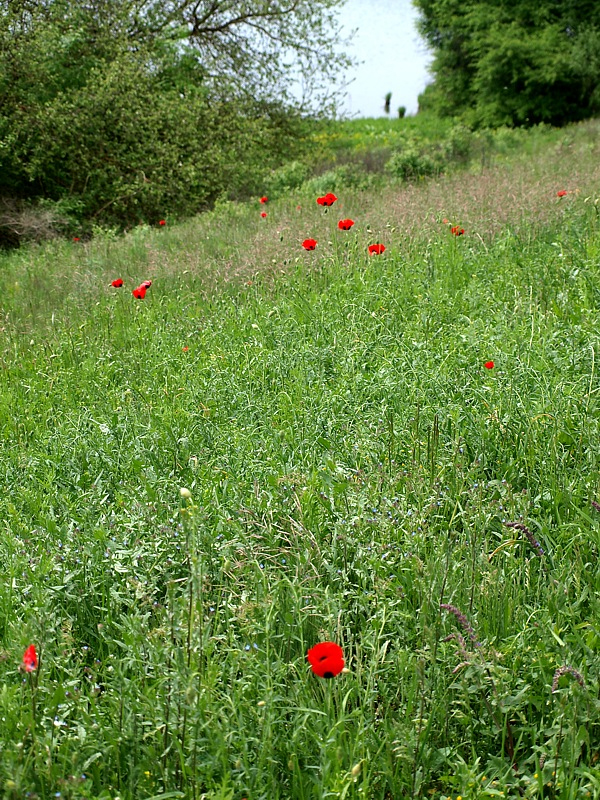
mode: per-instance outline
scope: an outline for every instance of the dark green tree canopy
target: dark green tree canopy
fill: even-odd
[[[422,107],[432,107],[444,114],[463,114],[474,123],[483,125],[552,123],[559,124],[592,116],[600,111],[600,3],[593,0],[422,0],[413,0],[420,13],[420,30],[435,55],[432,69],[434,80],[420,98]]]

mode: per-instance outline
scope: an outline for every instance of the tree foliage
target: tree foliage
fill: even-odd
[[[122,226],[170,213],[190,214],[224,194],[235,197],[257,189],[266,170],[280,163],[293,144],[300,146],[303,106],[290,100],[289,82],[300,73],[313,89],[312,102],[322,103],[322,91],[345,58],[334,55],[337,30],[332,14],[341,0],[133,0],[0,0],[0,197],[55,201],[74,216]]]
[[[433,71],[434,81],[420,97],[421,107],[435,109],[445,114],[465,113],[471,121],[482,125],[551,123],[558,124],[591,116],[600,111],[600,5],[594,0],[469,0],[413,0],[420,13],[420,29],[434,53]]]

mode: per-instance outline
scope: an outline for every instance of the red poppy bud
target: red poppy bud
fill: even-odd
[[[341,230],[350,230],[353,225],[354,225],[354,221],[350,219],[346,219],[344,220],[340,220],[338,223],[338,228]]]
[[[386,249],[383,244],[376,243],[368,246],[368,251],[370,255],[379,255],[383,253]]]
[[[334,677],[340,673],[343,669],[345,664],[342,648],[337,644],[333,642],[321,642],[308,650],[307,657],[313,673],[322,678],[329,679]]]
[[[124,283],[123,279],[119,278],[112,281],[111,286],[117,288],[118,288],[122,287]]]
[[[485,361],[484,367],[489,370],[493,369],[495,365],[494,363],[495,362],[491,360],[486,362]]]
[[[31,644],[26,650],[23,656],[23,669],[27,672],[32,672],[36,670],[38,665],[38,659],[36,650],[35,645]]]
[[[305,239],[302,243],[302,245],[306,251],[311,251],[315,250],[317,245],[317,241],[311,238],[307,239]]]

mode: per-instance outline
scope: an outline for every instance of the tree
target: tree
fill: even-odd
[[[290,82],[300,73],[315,90],[312,103],[321,104],[328,79],[345,64],[345,57],[335,55],[337,27],[332,15],[340,0],[76,0],[0,0],[0,197],[52,200],[77,217],[126,226],[167,213],[191,214],[223,195],[233,197],[260,190],[260,179],[270,167],[279,165],[294,144],[297,150],[303,129],[302,112],[311,106],[290,100]]]
[[[558,124],[591,116],[600,111],[600,5],[594,0],[538,0],[413,0],[420,13],[420,31],[434,52],[433,73],[434,81],[420,97],[420,106],[433,108],[446,115],[464,114],[472,122],[482,125],[551,123]]]

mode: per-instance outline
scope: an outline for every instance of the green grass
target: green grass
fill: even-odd
[[[393,191],[379,197],[350,191],[327,213],[304,197],[270,203],[263,221],[256,207],[228,205],[174,229],[133,231],[121,240],[103,236],[82,245],[60,242],[5,255],[0,263],[4,346],[0,371],[2,511],[0,612],[0,786],[5,798],[236,798],[307,798],[498,797],[592,798],[600,795],[598,671],[600,515],[590,505],[599,496],[600,239],[597,208],[597,151],[589,125],[578,149],[571,147],[553,167],[554,131],[529,173],[520,161],[521,196],[510,163],[480,180],[512,186],[503,226],[489,225],[457,190],[461,179],[408,190],[397,206],[415,210],[415,229],[397,222]],[[342,644],[349,672],[323,682],[309,672],[306,649],[327,638]],[[539,185],[554,171],[572,192],[562,202]],[[33,641],[41,654],[37,673],[18,672],[24,649]],[[466,236],[456,239],[437,218],[469,221]],[[453,604],[469,618],[475,642],[441,604]],[[144,301],[134,302],[130,290],[148,276],[154,281]],[[541,557],[526,535],[504,523],[523,522],[544,551]],[[351,232],[338,231],[335,222],[348,214],[357,221]],[[385,255],[368,258],[366,245],[385,240]],[[313,233],[320,246],[306,254],[299,243]],[[563,665],[578,671],[563,675],[552,693],[554,674]],[[124,291],[107,286],[114,276],[126,279]]]

